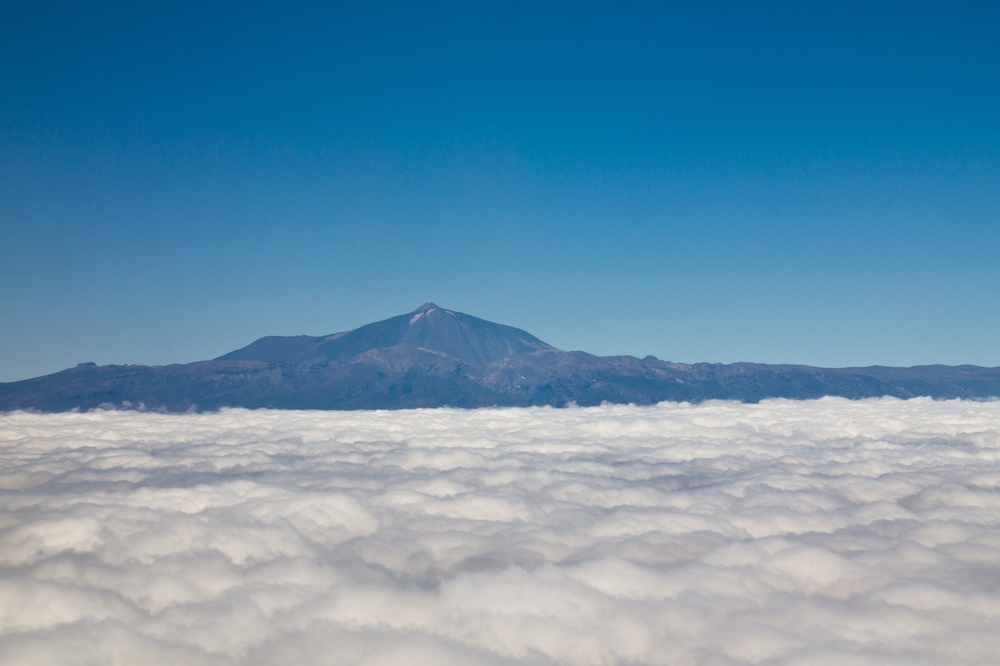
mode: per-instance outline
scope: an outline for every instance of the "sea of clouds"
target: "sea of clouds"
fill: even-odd
[[[435,664],[986,664],[1000,661],[1000,401],[826,400],[599,407],[368,412],[224,411],[212,414],[166,415],[121,411],[52,415],[0,414],[0,664]]]

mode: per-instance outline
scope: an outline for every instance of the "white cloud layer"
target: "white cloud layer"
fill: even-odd
[[[0,415],[0,664],[575,664],[979,664],[1000,662],[1000,402],[824,399],[641,407],[340,412],[226,411],[216,414],[163,415],[131,412]]]

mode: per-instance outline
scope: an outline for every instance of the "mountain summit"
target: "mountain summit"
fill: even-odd
[[[106,406],[172,411],[207,410],[228,407],[303,409],[381,409],[385,408],[513,406],[618,403],[650,404],[666,400],[687,401],[718,399],[753,401],[775,397],[803,399],[830,395],[850,398],[931,396],[938,398],[1000,396],[1000,368],[925,366],[909,368],[874,367],[829,369],[795,365],[671,363],[653,357],[605,356],[559,350],[524,331],[440,307],[430,301],[411,312],[340,333],[323,336],[263,337],[243,348],[210,361],[164,366],[82,364],[51,375],[0,385],[0,411],[19,409],[62,411]]]
[[[429,302],[411,312],[344,332],[322,337],[297,336],[293,337],[264,337],[241,349],[222,356],[218,360],[295,361],[344,359],[373,350],[408,345],[423,350],[441,353],[467,362],[488,364],[514,355],[554,348],[525,331],[443,308]]]

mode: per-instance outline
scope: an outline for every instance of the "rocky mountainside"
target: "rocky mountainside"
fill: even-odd
[[[805,399],[831,395],[855,398],[883,396],[953,398],[982,398],[1000,395],[1000,369],[965,366],[874,367],[829,369],[805,366],[753,364],[681,364],[662,361],[654,357],[602,356],[558,350],[524,331],[427,304],[414,311],[342,333],[325,336],[266,337],[217,359],[181,365],[156,366],[83,364],[51,375],[0,385],[0,410],[30,409],[52,412],[108,406],[170,411],[209,410],[227,407],[306,409],[387,409],[442,406],[471,407],[502,405],[594,405],[602,402],[650,404],[665,400],[690,401],[717,399],[756,401],[770,397]]]

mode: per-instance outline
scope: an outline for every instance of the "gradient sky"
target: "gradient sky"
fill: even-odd
[[[557,347],[673,360],[788,362],[831,366],[934,363],[1000,365],[1000,2],[667,3],[515,3],[274,5],[20,2],[0,6],[0,382],[51,372],[82,362],[155,364],[213,358],[267,334],[326,334],[409,311],[426,301],[525,329]]]

